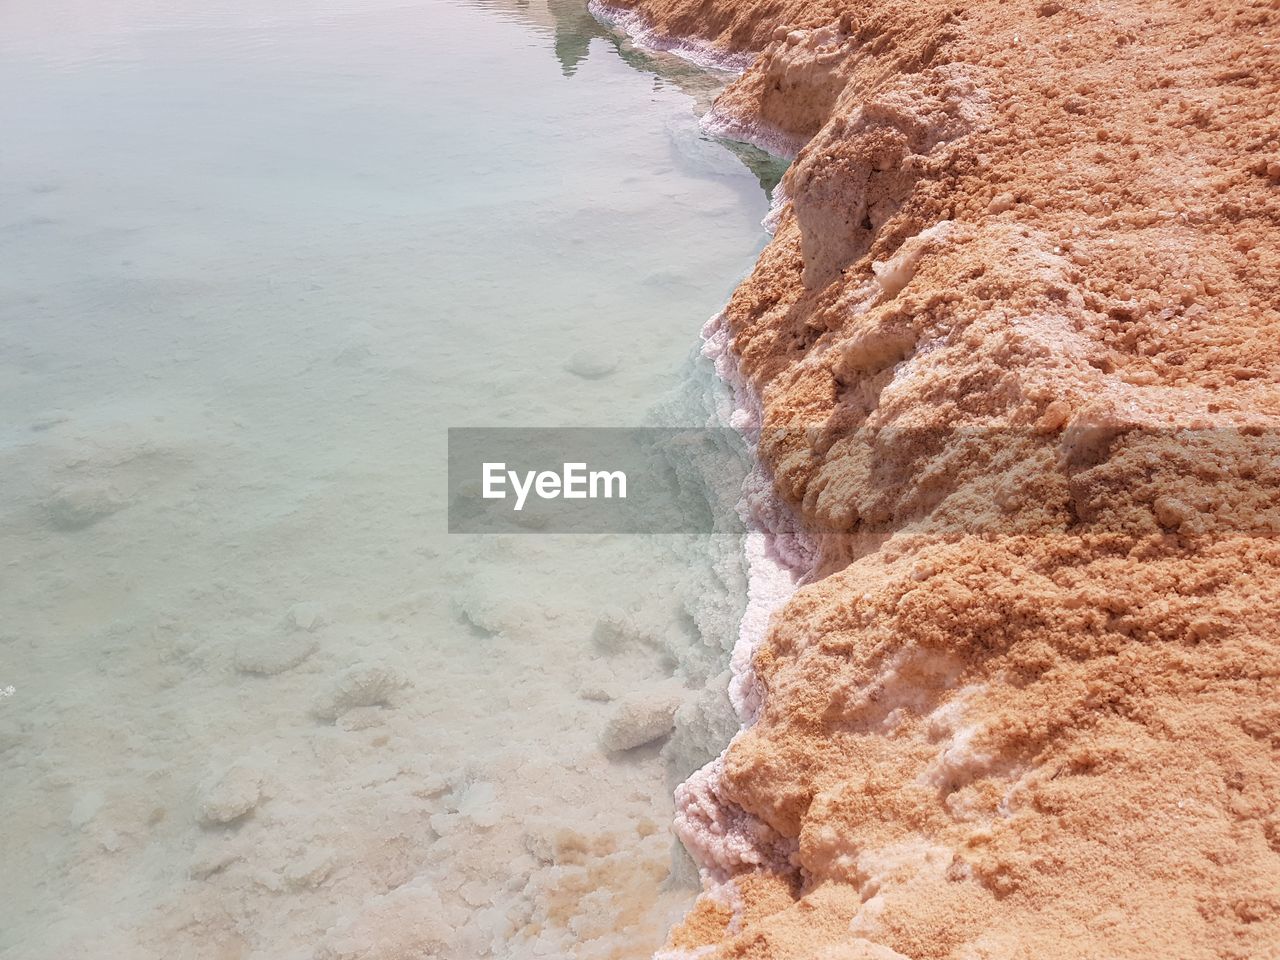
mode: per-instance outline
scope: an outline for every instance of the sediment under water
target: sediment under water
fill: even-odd
[[[720,82],[678,61],[642,56],[589,18],[581,4],[413,3],[158,4],[133,0],[122,5],[10,3],[1,13],[0,296],[0,549],[5,559],[0,640],[0,745],[4,766],[0,952],[7,958],[646,956],[691,896],[669,833],[671,785],[717,751],[736,726],[724,698],[727,660],[745,595],[737,543],[632,537],[452,537],[444,534],[445,426],[702,423],[720,389],[696,350],[697,331],[759,251],[772,169],[763,158],[700,135],[694,105]],[[685,704],[675,736],[620,755],[602,750],[599,735],[621,695],[674,689]]]

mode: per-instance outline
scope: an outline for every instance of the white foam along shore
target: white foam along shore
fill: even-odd
[[[718,49],[708,42],[695,39],[668,36],[657,30],[647,17],[635,10],[609,5],[596,0],[588,0],[588,11],[600,22],[624,32],[635,44],[656,51],[673,53],[701,67],[740,75],[751,64],[755,57],[753,53],[729,53]]]
[[[729,694],[741,724],[739,734],[756,722],[763,708],[763,690],[753,670],[754,657],[764,640],[774,613],[787,601],[814,565],[816,549],[798,527],[790,508],[774,494],[771,477],[757,458],[744,487],[738,510],[748,530],[743,546],[747,565],[748,598],[732,652]],[[770,827],[723,796],[720,786],[726,750],[692,775],[676,789],[675,832],[697,863],[705,881],[719,888],[717,895],[733,900],[731,877],[744,869],[772,866],[783,870],[795,844],[778,836]],[[755,454],[762,422],[762,402],[757,390],[743,377],[724,311],[713,316],[702,329],[703,355],[712,361],[716,374],[733,391],[729,425],[741,432]],[[658,33],[642,14],[591,1],[588,9],[599,20],[626,32],[637,45],[675,53],[698,65],[741,72],[755,58],[752,54],[728,55],[701,41],[668,37]],[[765,125],[717,115],[714,110],[701,120],[707,132],[743,141],[783,156],[794,156],[800,147],[789,139],[773,135]],[[780,184],[774,193],[764,227],[772,234],[788,200]],[[658,960],[678,960],[685,951],[663,951]]]
[[[700,120],[700,127],[711,136],[749,144],[775,156],[791,159],[797,156],[808,140],[784,132],[758,118],[742,117],[723,109],[718,103]]]
[[[741,724],[739,734],[757,721],[763,708],[763,689],[753,670],[754,657],[765,638],[774,613],[791,597],[802,577],[812,569],[815,553],[812,542],[796,529],[790,508],[774,494],[771,478],[757,458],[744,487],[738,510],[748,529],[744,544],[747,572],[748,598],[732,652],[729,694]],[[726,751],[697,771],[675,790],[675,832],[698,864],[704,881],[732,900],[731,877],[745,870],[767,867],[784,871],[795,845],[724,796],[721,786]],[[759,395],[742,376],[724,312],[713,317],[703,328],[703,354],[711,360],[718,375],[733,391],[733,405],[729,425],[742,432],[754,452],[758,443],[762,409]],[[680,954],[663,954],[663,960],[675,960]]]

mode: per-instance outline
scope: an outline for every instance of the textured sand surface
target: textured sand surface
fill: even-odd
[[[1280,958],[1280,552],[1275,429],[1280,412],[1280,2],[856,3],[803,0],[642,0],[632,11],[653,38],[696,38],[725,56],[760,53],[715,105],[708,127],[796,153],[774,241],[725,311],[742,376],[762,398],[761,458],[818,543],[818,562],[773,623],[753,662],[764,710],[682,798],[681,834],[702,860],[708,890],[669,944],[671,955],[728,958]]]

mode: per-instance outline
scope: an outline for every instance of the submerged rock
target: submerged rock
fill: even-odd
[[[318,649],[318,643],[309,636],[295,633],[285,634],[267,634],[246,639],[236,648],[235,659],[236,669],[243,673],[265,676],[274,676],[300,665]]]
[[[256,808],[262,798],[262,774],[251,767],[237,764],[228,768],[207,784],[200,797],[198,808],[198,820],[202,826],[211,827],[229,824],[247,815]]]
[[[675,714],[685,700],[684,691],[668,686],[630,694],[617,701],[600,737],[601,747],[607,752],[620,752],[646,745],[669,735],[675,727]]]
[[[239,848],[226,843],[202,848],[196,853],[188,867],[188,874],[192,879],[205,880],[244,858]]]
[[[290,889],[299,890],[312,889],[321,886],[338,865],[339,857],[335,850],[325,847],[308,850],[287,865],[282,874],[285,885]]]
[[[83,483],[60,488],[45,501],[44,506],[49,525],[60,531],[78,531],[94,524],[126,507],[128,503],[119,493],[109,486],[89,483]]]
[[[411,684],[399,669],[386,663],[366,663],[352,666],[337,677],[315,698],[311,708],[313,715],[321,719],[332,721],[357,708],[389,706],[397,692]]]
[[[573,355],[566,363],[564,367],[566,371],[584,379],[601,379],[610,375],[615,372],[619,364],[618,357],[609,354],[582,351]]]
[[[286,613],[286,624],[294,629],[312,633],[327,622],[325,610],[321,604],[314,602],[300,602],[293,605]]]

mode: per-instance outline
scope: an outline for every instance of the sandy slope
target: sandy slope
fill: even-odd
[[[701,842],[710,888],[670,946],[724,958],[1280,957],[1280,524],[1275,429],[1280,413],[1280,2],[860,2],[790,0],[642,0],[638,7],[656,36],[698,36],[723,53],[762,52],[715,106],[712,128],[799,150],[777,236],[726,311],[743,374],[763,395],[762,458],[821,545],[821,561],[773,625],[754,665],[766,699],[762,718],[735,741],[702,807],[686,810],[686,832]]]

